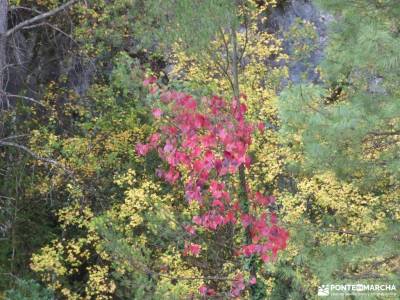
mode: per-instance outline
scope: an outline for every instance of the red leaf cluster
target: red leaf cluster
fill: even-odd
[[[218,96],[207,98],[196,99],[190,94],[172,90],[163,91],[159,90],[159,107],[153,109],[153,115],[158,121],[159,127],[158,132],[152,135],[147,144],[137,144],[136,148],[138,155],[145,155],[151,150],[157,151],[160,157],[165,163],[166,167],[157,169],[157,175],[171,184],[175,184],[178,180],[182,180],[185,190],[185,197],[188,202],[197,201],[202,213],[192,217],[193,224],[185,227],[187,232],[194,236],[198,227],[212,232],[229,223],[248,229],[253,243],[241,246],[239,253],[246,256],[257,255],[265,262],[269,261],[270,257],[275,258],[278,251],[285,248],[288,234],[285,230],[277,225],[276,215],[267,213],[267,209],[276,199],[272,196],[266,196],[259,192],[254,192],[247,190],[249,197],[249,210],[245,211],[234,186],[232,177],[238,174],[240,167],[250,168],[251,160],[248,151],[252,141],[252,136],[257,129],[262,133],[265,129],[264,124],[253,125],[245,119],[246,105],[235,99],[229,102]],[[196,244],[186,242],[184,251],[186,255],[199,255],[201,246]],[[232,295],[240,294],[243,284],[238,284],[242,281],[238,278],[236,287],[232,291]],[[151,84],[154,80],[150,79],[145,82]],[[182,179],[182,171],[187,175]],[[206,294],[207,290],[203,289],[201,293]]]

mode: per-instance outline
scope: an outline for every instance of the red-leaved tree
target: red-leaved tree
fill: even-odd
[[[252,136],[256,130],[263,132],[263,124],[252,124],[246,120],[246,105],[235,98],[229,102],[222,98],[216,96],[197,99],[189,94],[172,90],[162,90],[157,85],[156,78],[150,77],[144,81],[144,85],[150,87],[150,92],[158,98],[152,113],[158,127],[155,133],[150,136],[148,143],[135,145],[138,154],[144,156],[150,151],[155,150],[164,163],[157,171],[157,175],[172,185],[182,183],[185,190],[185,199],[189,203],[195,200],[200,208],[200,213],[192,216],[192,224],[183,224],[190,238],[184,242],[184,256],[201,256],[202,246],[197,237],[199,232],[205,233],[222,232],[229,237],[233,256],[256,257],[267,263],[276,257],[278,251],[285,248],[289,233],[277,225],[277,216],[267,208],[276,200],[273,196],[264,195],[245,186],[246,202],[241,196],[239,174],[240,167],[250,170],[251,158],[248,154],[249,147],[252,141]],[[233,280],[230,295],[237,298],[246,287],[256,283],[255,273],[246,284],[242,275],[238,274]],[[212,296],[215,292],[211,287],[201,286],[199,290],[202,295]],[[216,238],[216,235],[208,234],[207,237]]]

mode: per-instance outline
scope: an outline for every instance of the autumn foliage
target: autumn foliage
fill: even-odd
[[[288,232],[278,225],[276,215],[269,211],[269,207],[276,199],[272,196],[267,196],[246,186],[249,203],[245,203],[240,199],[237,176],[242,166],[250,170],[252,160],[248,152],[252,137],[256,130],[263,132],[263,124],[252,124],[246,120],[246,105],[235,98],[229,102],[219,96],[196,98],[189,94],[173,90],[163,90],[158,88],[155,77],[144,80],[144,85],[149,87],[151,93],[157,95],[158,100],[152,112],[158,124],[157,131],[150,136],[146,144],[136,144],[137,154],[144,156],[150,151],[156,151],[164,164],[157,169],[157,175],[172,185],[183,183],[186,201],[190,204],[193,200],[199,205],[201,213],[192,217],[192,224],[184,224],[186,230],[194,239],[198,230],[214,231],[223,226],[231,226],[240,229],[234,232],[249,232],[251,237],[250,243],[243,243],[234,250],[236,254],[248,257],[254,255],[267,262],[276,257],[278,251],[285,248],[288,237]],[[185,241],[184,255],[200,256],[202,245],[189,241]],[[240,279],[236,277],[231,295],[238,296],[244,285]],[[200,291],[205,293],[204,286]]]

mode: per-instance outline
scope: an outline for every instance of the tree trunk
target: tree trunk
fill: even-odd
[[[232,66],[233,88],[234,97],[235,97],[239,104],[240,102],[240,96],[239,73],[239,59],[236,28],[233,25],[231,29],[232,53]],[[243,163],[239,168],[240,194],[239,196],[244,213],[249,213],[249,201],[247,187],[246,175]],[[249,271],[252,277],[256,277],[257,272],[257,268],[254,255],[249,258]],[[246,243],[251,245],[252,241],[250,227],[250,226],[246,228]],[[257,286],[253,285],[250,289],[250,295],[251,299],[256,299],[257,290]]]
[[[0,0],[0,101],[0,105],[3,106],[5,102],[6,98],[5,93],[5,77],[7,65],[6,55],[7,33],[7,28],[8,24],[7,20],[8,10],[8,0]]]

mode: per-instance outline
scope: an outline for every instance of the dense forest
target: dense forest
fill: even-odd
[[[400,2],[396,0],[6,0],[0,0],[0,299],[22,300],[135,299],[317,299],[400,299]],[[339,290],[339,285],[373,286],[368,290]],[[334,298],[334,289],[341,294]]]

